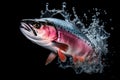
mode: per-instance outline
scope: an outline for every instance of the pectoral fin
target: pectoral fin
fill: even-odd
[[[66,51],[68,49],[68,45],[67,45],[63,43],[58,43],[54,41],[55,42],[53,42],[55,46],[59,48],[61,50]]]
[[[67,58],[66,57],[61,51],[62,50],[58,50],[58,55],[61,61],[64,62],[65,62]]]
[[[56,57],[57,55],[54,53],[50,53],[46,61],[45,65],[47,65],[53,61]]]

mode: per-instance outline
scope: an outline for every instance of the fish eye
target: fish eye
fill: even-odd
[[[34,26],[34,27],[38,29],[42,26],[38,23],[36,23],[32,25]]]

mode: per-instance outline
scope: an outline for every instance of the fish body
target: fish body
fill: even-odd
[[[46,65],[53,61],[56,56],[58,55],[61,62],[65,62],[67,57],[66,57],[67,55],[72,56],[74,64],[78,63],[79,62],[84,62],[91,53],[93,53],[93,48],[91,43],[89,39],[77,29],[75,25],[70,22],[64,20],[53,18],[42,18],[40,19],[24,19],[21,21],[21,25],[20,29],[21,31],[28,39],[37,44],[52,51],[53,52],[49,55],[47,60],[46,61]]]

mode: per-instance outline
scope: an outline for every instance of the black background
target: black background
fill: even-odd
[[[84,0],[16,0],[11,5],[10,9],[12,13],[11,14],[13,15],[9,15],[13,19],[15,20],[10,20],[10,23],[12,23],[12,25],[8,31],[10,31],[11,35],[15,35],[9,39],[11,40],[10,44],[10,47],[7,46],[6,48],[11,48],[10,51],[12,51],[12,54],[9,54],[11,60],[8,60],[9,64],[7,69],[11,71],[7,74],[9,75],[12,74],[10,77],[17,79],[30,79],[49,80],[47,79],[53,80],[51,79],[57,80],[61,79],[62,80],[69,80],[67,79],[74,80],[119,80],[120,73],[119,72],[119,63],[120,65],[119,59],[120,61],[119,57],[120,51],[119,52],[120,47],[119,32],[119,23],[117,19],[119,19],[118,16],[119,14],[117,8],[112,8],[115,7],[113,4],[115,5],[114,1],[104,0],[97,0],[93,1],[89,0],[88,1]],[[70,68],[66,69],[62,69],[57,66],[59,65],[56,65],[57,59],[57,58],[50,64],[47,66],[44,65],[46,59],[50,52],[50,51],[39,46],[35,44],[34,44],[23,36],[20,31],[19,28],[20,24],[20,20],[26,18],[39,18],[40,14],[40,10],[45,10],[45,6],[46,2],[49,2],[49,5],[50,9],[56,8],[60,9],[61,7],[62,2],[65,2],[63,1],[67,2],[67,8],[69,11],[73,11],[70,9],[74,6],[78,15],[82,15],[82,11],[93,8],[99,8],[107,10],[108,14],[108,17],[111,17],[113,21],[109,24],[107,26],[107,30],[110,34],[111,32],[111,36],[108,40],[109,48],[109,52],[107,55],[105,63],[108,65],[106,66],[103,72],[104,73],[97,73],[89,74],[83,73],[76,75],[74,71]],[[114,27],[114,30],[110,30],[111,27]]]

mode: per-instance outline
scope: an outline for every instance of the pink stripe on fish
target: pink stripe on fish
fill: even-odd
[[[70,48],[71,52],[70,50],[69,55],[80,56],[84,56],[84,59],[87,55],[87,54],[91,52],[92,51],[92,47],[90,46],[83,40],[68,32],[64,30],[60,29],[58,29],[58,40],[57,38],[56,42],[66,44],[69,46],[68,50],[68,52]]]

